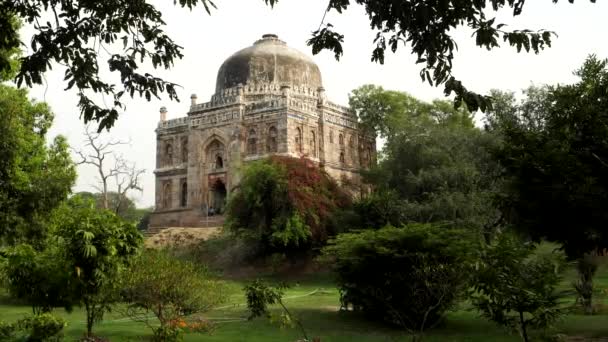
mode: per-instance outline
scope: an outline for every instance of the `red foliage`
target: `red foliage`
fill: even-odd
[[[324,242],[332,232],[328,231],[331,215],[339,208],[345,207],[351,205],[351,197],[343,190],[339,186],[325,171],[321,169],[312,161],[304,157],[300,158],[296,158],[279,156],[272,156],[271,162],[281,167],[286,171],[288,182],[288,194],[289,200],[294,209],[303,217],[306,224],[310,227],[313,242]]]

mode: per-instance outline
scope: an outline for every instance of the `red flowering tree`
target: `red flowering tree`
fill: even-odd
[[[226,226],[235,233],[252,238],[261,243],[262,249],[266,251],[305,248],[321,245],[331,236],[337,232],[338,228],[333,218],[338,210],[351,204],[350,196],[325,172],[308,159],[275,156],[267,159],[250,163],[245,170],[241,183],[229,200],[226,213],[227,217]]]

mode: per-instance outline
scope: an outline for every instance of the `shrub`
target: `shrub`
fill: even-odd
[[[20,319],[16,324],[12,324],[4,322],[0,322],[0,341],[17,341],[40,342],[55,342],[63,340],[63,330],[66,325],[65,321],[48,313],[44,313]]]
[[[143,320],[153,330],[155,339],[159,341],[178,341],[184,328],[193,327],[185,323],[184,317],[194,313],[207,311],[224,301],[223,283],[213,279],[207,270],[190,262],[180,260],[173,257],[164,251],[152,250],[147,250],[133,262],[130,270],[123,280],[123,296],[128,305],[126,314],[134,320]],[[160,327],[153,325],[148,319],[150,313],[154,315],[160,323]]]
[[[0,321],[0,341],[8,341],[15,336],[16,328],[17,327],[13,324],[2,321]]]
[[[276,156],[268,159],[250,163],[245,171],[239,186],[228,202],[226,227],[240,236],[246,236],[252,239],[262,247],[262,252],[269,254],[275,251],[288,251],[296,249],[305,249],[311,246],[324,244],[329,237],[335,235],[336,229],[333,218],[338,209],[350,205],[350,197],[339,188],[335,181],[310,160]]]
[[[331,261],[336,274],[341,295],[342,306],[347,308],[351,306],[367,315],[401,327],[410,332],[420,332],[439,323],[445,312],[453,306],[467,285],[473,240],[466,231],[447,229],[436,225],[426,224],[412,224],[401,228],[387,227],[377,230],[368,230],[357,233],[341,234],[323,250],[325,261]]]
[[[565,257],[559,254],[534,254],[535,248],[534,244],[524,242],[513,236],[502,234],[495,239],[492,243],[481,250],[479,261],[476,265],[475,275],[473,284],[476,291],[472,297],[474,306],[488,319],[508,328],[518,332],[524,341],[529,341],[529,329],[544,329],[559,318],[563,311],[560,307],[560,301],[564,294],[555,290],[561,279],[560,273]]]
[[[28,336],[25,341],[38,342],[50,342],[61,341],[63,338],[63,329],[66,325],[65,321],[48,313],[45,313],[36,315],[22,319],[18,323],[20,329],[26,331]]]
[[[37,314],[50,311],[55,307],[63,307],[71,311],[72,303],[68,277],[69,271],[63,262],[60,249],[50,238],[44,251],[37,251],[32,246],[25,244],[15,246],[6,250],[6,262],[1,265],[7,291],[12,298],[19,299],[32,306],[33,312]]]
[[[161,326],[153,330],[153,336],[151,340],[154,342],[178,342],[183,341],[183,337],[181,333],[181,328],[169,325],[167,326]]]

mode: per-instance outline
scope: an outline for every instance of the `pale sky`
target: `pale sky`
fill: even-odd
[[[209,17],[201,7],[191,11],[173,6],[173,1],[156,1],[167,23],[167,31],[174,40],[183,47],[184,58],[177,61],[173,70],[158,72],[159,75],[182,86],[178,91],[181,103],[172,102],[167,99],[147,101],[137,98],[126,102],[127,108],[110,132],[104,134],[107,138],[130,140],[131,144],[119,150],[124,156],[146,170],[143,180],[144,193],[132,193],[138,206],[151,206],[154,202],[155,131],[159,118],[159,107],[167,106],[170,119],[185,116],[189,107],[189,96],[196,92],[199,102],[207,102],[214,91],[217,71],[222,62],[233,53],[250,45],[266,33],[274,33],[290,45],[310,55],[310,49],[305,43],[311,32],[317,29],[327,4],[327,0],[283,0],[272,10],[264,5],[262,0],[216,0],[217,9]],[[575,79],[571,72],[582,64],[588,54],[595,53],[601,58],[608,58],[608,0],[600,0],[595,5],[585,0],[579,0],[573,5],[564,0],[555,5],[549,0],[535,0],[526,2],[523,15],[513,19],[509,10],[500,12],[497,21],[507,23],[511,29],[549,29],[559,33],[551,48],[538,55],[515,52],[514,48],[504,46],[489,52],[476,47],[469,30],[457,31],[458,50],[454,64],[454,74],[472,90],[485,93],[494,88],[505,90],[518,91],[532,84],[572,83]],[[395,55],[388,53],[384,66],[372,63],[370,59],[375,34],[371,31],[362,7],[354,4],[345,14],[329,13],[326,20],[345,36],[344,55],[338,63],[329,51],[313,57],[321,69],[325,89],[330,100],[347,105],[349,91],[364,84],[373,83],[388,89],[405,91],[423,100],[443,98],[442,87],[436,88],[422,82],[419,76],[420,67],[414,64],[415,58],[405,46]],[[67,136],[71,146],[81,149],[84,126],[80,119],[74,90],[64,92],[63,70],[56,68],[46,75],[47,85],[32,89],[31,96],[49,103],[56,114],[50,137],[60,134]],[[91,185],[96,183],[95,170],[81,165],[75,191],[93,191]],[[27,31],[26,27],[23,38],[28,38]]]

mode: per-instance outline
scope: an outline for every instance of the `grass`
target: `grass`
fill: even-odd
[[[299,317],[308,331],[309,337],[318,336],[325,342],[409,341],[408,337],[399,331],[382,325],[367,321],[353,313],[338,312],[339,302],[339,293],[328,277],[315,277],[308,279],[304,279],[286,291],[285,302],[289,309]],[[185,335],[185,341],[245,342],[280,341],[295,341],[302,337],[296,328],[282,328],[263,319],[246,320],[247,314],[244,295],[241,289],[244,283],[236,281],[227,281],[230,296],[227,304],[203,315],[217,323],[216,329],[211,335],[189,334]],[[457,342],[464,341],[476,342],[487,341],[519,341],[518,336],[510,335],[501,328],[479,317],[477,312],[468,309],[464,306],[448,314],[445,325],[428,332],[425,337],[425,341]],[[150,330],[143,324],[130,321],[114,311],[107,315],[104,321],[94,327],[95,333],[112,341],[140,341],[150,334]],[[602,314],[587,316],[573,314],[567,315],[552,332],[573,336],[608,337],[608,311]],[[81,336],[85,329],[84,312],[77,308],[70,314],[58,309],[55,314],[63,317],[69,322],[66,331],[67,340],[74,340]],[[596,303],[604,307],[608,307],[608,265],[602,265],[594,281],[599,294],[594,298]],[[0,306],[0,320],[14,321],[30,313],[30,307],[5,304]],[[573,271],[568,273],[562,285],[565,288],[569,287],[575,275]]]

